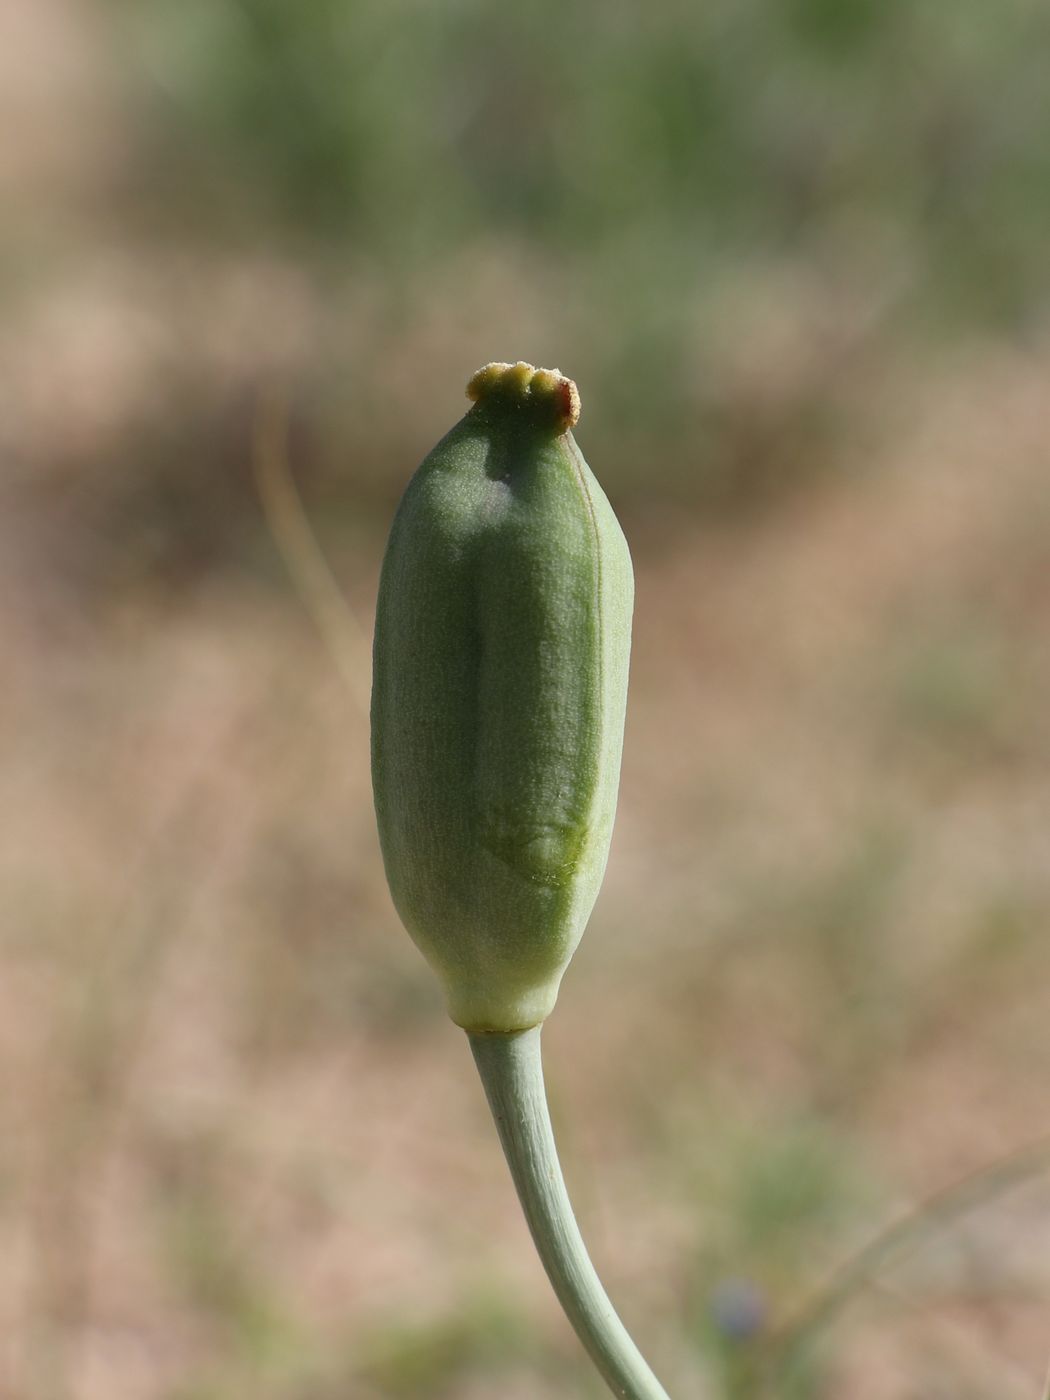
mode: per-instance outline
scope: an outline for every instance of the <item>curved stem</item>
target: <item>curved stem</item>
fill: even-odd
[[[469,1039],[510,1170],[537,1250],[563,1309],[582,1342],[613,1392],[624,1400],[668,1400],[667,1394],[648,1366],[614,1310],[591,1263],[578,1228],[561,1172],[548,1111],[541,1063],[540,1026],[522,1032],[469,1034]]]

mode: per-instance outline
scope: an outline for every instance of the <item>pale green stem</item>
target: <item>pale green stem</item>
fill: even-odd
[[[613,1392],[625,1400],[668,1400],[667,1394],[648,1366],[614,1310],[593,1267],[578,1228],[562,1176],[548,1111],[541,1061],[539,1026],[522,1032],[469,1034],[470,1042],[511,1173],[537,1250],[563,1309],[582,1342]]]

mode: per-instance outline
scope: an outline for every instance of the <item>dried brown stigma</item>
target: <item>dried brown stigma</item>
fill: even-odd
[[[482,367],[470,379],[465,393],[473,402],[500,401],[533,410],[549,422],[556,432],[560,433],[575,427],[580,415],[580,397],[575,383],[559,371],[539,368],[520,360],[516,363],[492,362]]]

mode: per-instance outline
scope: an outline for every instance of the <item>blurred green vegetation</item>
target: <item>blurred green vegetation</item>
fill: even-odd
[[[609,331],[622,312],[622,344],[646,330],[637,313],[673,318],[730,263],[795,255],[836,262],[889,238],[906,243],[920,301],[1020,325],[1047,273],[1043,251],[1050,220],[1050,95],[1045,79],[1050,13],[1022,0],[991,7],[974,0],[788,0],[717,0],[711,5],[611,6],[591,0],[539,0],[528,6],[376,0],[186,0],[180,6],[137,0],[121,8],[134,38],[147,114],[141,152],[152,190],[182,203],[186,220],[204,232],[274,239],[286,234],[398,274],[423,276],[462,242],[504,236],[532,243],[544,259],[563,259],[582,275],[595,301],[614,294],[601,319]]]
[[[429,323],[416,368],[458,384],[486,356],[557,361],[584,385],[584,442],[622,503],[647,495],[658,462],[663,495],[733,514],[765,504],[834,463],[880,421],[879,368],[915,338],[991,333],[1025,340],[1046,321],[1050,227],[1050,10],[1021,0],[991,7],[976,0],[789,0],[717,0],[709,5],[612,6],[592,0],[509,6],[469,0],[434,6],[419,0],[184,0],[108,0],[124,46],[134,152],[123,179],[122,217],[146,236],[205,249],[278,250],[310,268],[342,319],[299,378],[303,399],[338,461],[355,463],[358,510],[378,491],[384,511],[423,440],[375,417],[400,397],[381,387],[392,356]],[[181,420],[179,459],[194,456],[192,411]],[[346,287],[368,288],[364,307]]]

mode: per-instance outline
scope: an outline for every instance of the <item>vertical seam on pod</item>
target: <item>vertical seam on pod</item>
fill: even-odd
[[[570,432],[565,432],[564,439],[579,491],[583,500],[595,543],[598,671],[597,702],[600,728],[599,749],[604,745],[606,728],[605,633],[603,611],[603,569],[601,549],[601,539],[594,503],[588,488],[582,454]]]

